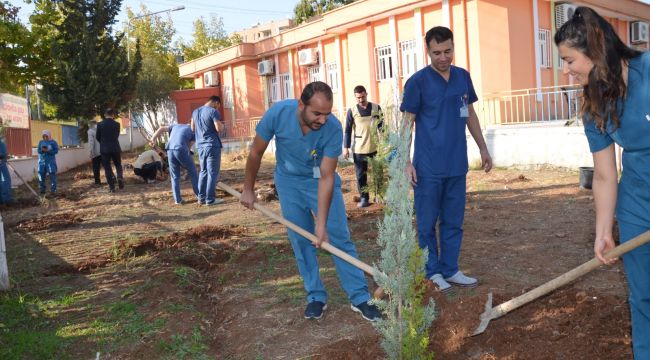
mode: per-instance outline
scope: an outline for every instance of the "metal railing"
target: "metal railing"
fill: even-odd
[[[582,88],[569,86],[548,87],[508,91],[496,93],[485,94],[475,107],[483,126],[494,125],[536,123],[558,120],[573,120],[580,124],[579,113],[582,92]]]

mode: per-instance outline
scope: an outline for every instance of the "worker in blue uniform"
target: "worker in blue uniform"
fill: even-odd
[[[49,173],[50,183],[50,193],[56,193],[57,189],[57,168],[56,157],[55,157],[59,150],[58,144],[51,136],[51,132],[48,130],[43,130],[42,135],[42,140],[39,141],[37,151],[39,156],[38,167],[38,177],[41,195],[46,193],[46,177]]]
[[[220,136],[225,130],[225,123],[219,111],[221,101],[219,96],[214,95],[210,97],[206,103],[192,112],[191,125],[191,129],[196,133],[196,141],[199,159],[200,170],[198,183],[199,195],[198,204],[208,206],[220,204],[224,200],[216,197],[216,187],[220,170],[221,162],[222,143]]]
[[[338,119],[331,113],[333,98],[331,87],[323,82],[312,82],[305,87],[299,100],[286,100],[275,103],[265,114],[256,128],[256,135],[247,160],[244,187],[240,202],[252,210],[255,199],[254,186],[263,155],[270,141],[275,138],[276,155],[275,180],[283,216],[288,220],[308,231],[314,233],[320,242],[315,245],[289,228],[288,233],[307,295],[307,306],[303,316],[308,319],[320,319],[327,306],[327,294],[319,274],[316,249],[322,242],[326,242],[354,257],[358,257],[355,246],[351,241],[341,188],[341,180],[336,171],[338,158],[342,152],[342,127]],[[334,261],[339,278],[354,311],[358,312],[367,320],[374,322],[382,316],[376,306],[368,303],[370,297],[364,272],[341,259],[334,257]]]
[[[463,234],[463,227],[466,193],[466,175],[468,168],[466,126],[479,147],[483,169],[488,173],[492,166],[492,161],[481,131],[479,121],[472,105],[477,99],[469,73],[464,69],[451,65],[454,52],[453,33],[447,27],[434,27],[427,32],[425,39],[431,64],[412,75],[406,83],[401,107],[405,126],[416,123],[413,162],[407,164],[406,174],[414,187],[414,195],[419,243],[420,247],[429,251],[426,266],[426,275],[440,291],[450,291],[453,285],[472,287],[477,285],[477,279],[464,275],[458,264]],[[440,244],[436,236],[436,223],[439,223]]]
[[[181,168],[185,168],[189,174],[193,190],[197,200],[199,199],[198,174],[193,156],[191,154],[191,149],[192,145],[195,140],[195,135],[190,126],[186,124],[174,124],[167,126],[161,126],[154,134],[150,142],[151,147],[155,146],[158,138],[163,132],[168,132],[169,139],[165,147],[167,151],[170,172],[172,191],[175,204],[179,205],[183,204],[180,190],[181,178]]]
[[[7,163],[9,154],[8,153],[7,146],[5,143],[4,133],[0,133],[0,204],[9,204],[13,202],[11,190],[11,178],[8,167]]]
[[[604,254],[615,246],[613,234],[614,215],[618,222],[620,243],[624,243],[650,229],[650,53],[637,51],[624,44],[609,23],[592,9],[578,6],[573,17],[564,24],[555,35],[555,41],[565,65],[565,73],[572,75],[577,82],[583,85],[584,101],[582,108],[585,131],[594,162],[593,192],[596,209],[596,225],[594,247],[596,257],[606,264],[612,264],[616,259],[605,258]],[[623,263],[627,278],[632,328],[632,343],[634,358],[638,360],[650,359],[650,244],[647,243],[623,255]],[[624,148],[622,159],[623,171],[619,182],[616,164],[615,143]]]

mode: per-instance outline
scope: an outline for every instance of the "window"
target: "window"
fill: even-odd
[[[280,74],[269,78],[270,80],[268,85],[269,87],[269,96],[272,103],[275,102],[286,99],[288,98],[290,94],[291,80],[289,72],[284,74]]]
[[[338,69],[338,65],[335,61],[330,63],[326,63],[325,65],[326,71],[326,77],[328,85],[333,89],[331,90],[335,93],[339,91],[340,86],[338,78],[339,73]]]
[[[401,53],[401,76],[406,79],[407,79],[414,73],[418,70],[417,48],[415,40],[409,40],[400,42],[399,46]]]
[[[393,60],[392,55],[391,46],[384,46],[375,48],[375,54],[377,69],[376,80],[381,81],[394,78],[393,69]]]
[[[310,83],[316,81],[322,81],[321,75],[320,72],[320,66],[316,65],[317,66],[312,66],[308,68],[308,79]]]
[[[269,93],[271,101],[272,102],[276,102],[280,100],[281,100],[280,93],[280,88],[278,78],[278,76],[272,76],[274,77],[270,77],[269,88]]]
[[[552,68],[551,59],[551,38],[550,31],[546,29],[539,29],[538,32],[539,54],[540,58],[540,68]]]
[[[233,107],[233,98],[232,89],[230,85],[224,85],[223,88],[223,102],[224,108],[228,109],[232,109]]]

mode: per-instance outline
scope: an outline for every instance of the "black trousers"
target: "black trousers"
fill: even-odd
[[[360,197],[365,199],[369,201],[369,194],[367,190],[367,182],[368,162],[368,158],[373,158],[376,154],[376,152],[369,154],[359,154],[353,153],[353,159],[355,166],[355,170],[358,190]]]
[[[110,189],[115,189],[115,184],[116,180],[112,169],[111,162],[115,165],[117,176],[118,181],[123,181],[123,170],[121,162],[121,152],[114,152],[110,153],[101,153],[102,163],[105,171],[105,175]]]
[[[162,169],[162,165],[161,162],[156,161],[154,162],[145,164],[140,168],[134,168],[134,174],[141,177],[145,180],[155,180],[158,171]]]
[[[102,165],[102,159],[101,155],[93,158],[92,159],[92,167],[94,179],[95,184],[99,184],[101,183],[100,178],[100,169]]]

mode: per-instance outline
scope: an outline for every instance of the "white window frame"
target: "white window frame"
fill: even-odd
[[[401,77],[407,79],[418,70],[418,57],[417,44],[414,38],[411,40],[401,41],[399,44],[401,64]]]
[[[546,29],[542,29],[540,28],[537,35],[538,37],[539,50],[540,62],[540,68],[552,68],[551,55],[551,34],[550,30]]]
[[[223,105],[225,109],[232,109],[233,107],[233,98],[232,87],[229,85],[224,85],[223,88]]]
[[[327,84],[332,88],[333,93],[337,93],[340,89],[338,63],[336,62],[332,62],[328,63],[325,63],[325,67]]]
[[[290,93],[290,87],[292,83],[291,78],[289,73],[283,73],[275,76],[269,77],[269,81],[268,85],[269,91],[269,96],[271,103],[277,102],[288,98]]]
[[[385,46],[375,47],[375,62],[377,71],[376,76],[376,81],[383,81],[393,79],[395,75],[393,72],[393,64],[392,47],[389,45]]]
[[[322,81],[322,77],[320,71],[320,67],[319,65],[316,65],[308,67],[308,79],[309,83],[317,81]]]

